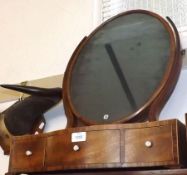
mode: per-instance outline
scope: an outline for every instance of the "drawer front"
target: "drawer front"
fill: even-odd
[[[174,161],[174,146],[173,146],[175,141],[173,140],[172,127],[171,125],[167,125],[163,126],[149,128],[135,129],[128,129],[124,130],[123,138],[124,144],[124,148],[122,154],[124,164],[125,162],[128,166],[131,165],[131,164],[135,166],[156,165],[163,165],[167,162],[171,162]]]
[[[14,140],[12,151],[11,149],[11,169],[16,170],[16,169],[20,171],[24,170],[28,170],[31,171],[43,168],[44,164],[44,150],[45,142],[43,138],[37,139],[39,138],[30,138],[26,139]]]
[[[68,132],[60,135],[56,135],[52,136],[47,139],[46,160],[45,164],[48,167],[52,166],[56,166],[71,165],[71,167],[77,167],[81,165],[90,164],[97,164],[116,163],[120,163],[120,130],[102,130],[98,131],[90,131],[86,132],[86,141],[74,142],[72,142],[71,138],[71,134],[73,133]]]

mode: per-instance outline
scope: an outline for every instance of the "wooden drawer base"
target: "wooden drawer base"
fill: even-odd
[[[177,120],[169,120],[165,121],[149,122],[144,123],[130,124],[118,124],[93,126],[87,127],[73,128],[44,134],[28,136],[14,137],[12,142],[10,160],[10,165],[9,172],[14,173],[25,173],[68,170],[77,169],[77,170],[84,169],[128,168],[153,167],[185,167],[187,158],[186,151],[185,126]]]

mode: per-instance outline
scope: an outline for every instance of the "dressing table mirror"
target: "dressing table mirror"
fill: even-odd
[[[161,17],[154,13],[142,10],[134,10],[120,14],[105,22],[93,31],[89,36],[84,38],[77,48],[72,56],[65,73],[63,85],[63,92],[64,106],[66,113],[69,118],[69,123],[74,126],[81,125],[106,124],[145,121],[153,121],[157,119],[162,108],[173,90],[178,78],[181,67],[180,45],[177,30],[172,22],[169,23]]]
[[[144,174],[141,170],[165,168],[176,168],[187,167],[187,153],[185,125],[175,119],[162,121],[156,121],[162,108],[171,94],[177,82],[182,64],[179,36],[176,28],[170,18],[165,19],[154,13],[143,10],[132,10],[120,14],[103,23],[88,36],[83,39],[75,50],[69,62],[64,76],[62,93],[65,112],[67,116],[68,125],[66,129],[49,133],[29,136],[13,137],[12,141],[9,171],[8,175],[17,175],[22,173],[31,174],[90,174],[106,174],[106,172],[113,174],[130,174],[126,169],[137,170],[131,174]],[[146,171],[147,174],[159,173],[163,174],[180,172],[178,174],[187,173],[187,170],[181,171],[162,171]]]

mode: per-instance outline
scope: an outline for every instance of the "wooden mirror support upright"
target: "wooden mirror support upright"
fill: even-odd
[[[176,27],[170,19],[166,20],[154,13],[143,10],[132,10],[118,15],[108,20],[98,27],[87,37],[83,39],[74,52],[66,69],[63,84],[63,96],[65,112],[68,118],[68,126],[75,126],[100,124],[133,122],[146,121],[146,120],[153,121],[157,119],[162,108],[171,94],[176,84],[181,68],[181,56],[179,36]]]

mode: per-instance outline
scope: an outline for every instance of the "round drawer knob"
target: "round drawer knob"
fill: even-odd
[[[32,151],[28,150],[25,152],[26,156],[31,156],[32,155]]]
[[[109,118],[109,114],[105,114],[103,117],[104,120],[108,120]]]
[[[77,151],[81,148],[77,145],[74,145],[73,148],[74,151]]]
[[[145,144],[145,146],[149,148],[152,147],[152,142],[150,141],[146,141]]]

